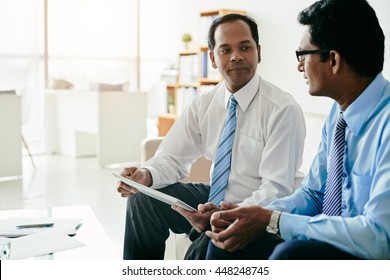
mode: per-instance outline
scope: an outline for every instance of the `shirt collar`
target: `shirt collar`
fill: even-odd
[[[349,128],[355,136],[358,134],[363,125],[366,121],[384,93],[384,90],[386,86],[386,80],[380,72],[376,77],[370,84],[351,105],[347,108],[343,114]]]
[[[260,76],[256,75],[254,75],[254,77],[243,87],[238,91],[234,93],[234,95],[236,99],[239,106],[244,113],[252,100],[255,96],[258,91],[259,87],[260,80]],[[227,88],[225,84],[225,100],[224,98],[225,109],[227,109],[228,108],[229,100],[232,94]]]

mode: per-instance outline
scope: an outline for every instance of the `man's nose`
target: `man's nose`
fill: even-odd
[[[298,62],[298,64],[297,68],[299,72],[304,72],[304,61],[300,62]]]
[[[229,60],[234,61],[239,61],[243,59],[243,57],[240,52],[239,50],[234,50],[236,51],[233,51],[231,55],[231,59]]]

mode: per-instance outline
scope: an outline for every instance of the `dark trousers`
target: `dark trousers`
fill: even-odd
[[[192,227],[190,223],[185,218],[175,211],[171,209],[171,206],[138,192],[136,195],[128,198],[127,207],[123,259],[143,260],[148,259],[156,260],[164,258],[165,246],[165,242],[169,235],[169,229],[175,233],[189,233]],[[209,186],[199,183],[191,183],[185,184],[181,183],[177,183],[158,190],[178,198],[195,208],[200,204],[208,201]]]
[[[355,260],[359,258],[336,248],[336,247],[323,242],[312,240],[291,240],[285,241],[281,239],[278,239],[267,233],[264,237],[257,240],[250,244],[245,248],[232,253],[218,248],[210,241],[208,247],[206,259],[215,260],[217,259],[230,260],[244,259],[249,260],[263,260],[267,259],[274,260]]]

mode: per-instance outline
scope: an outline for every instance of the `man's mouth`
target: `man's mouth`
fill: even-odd
[[[306,75],[303,76],[304,80],[306,80],[306,84],[309,84],[308,79]]]
[[[243,66],[234,66],[236,67],[231,67],[229,68],[229,72],[241,72],[246,71],[247,68]]]

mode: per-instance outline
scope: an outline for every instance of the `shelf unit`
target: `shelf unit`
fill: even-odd
[[[209,28],[212,22],[218,17],[234,13],[244,15],[248,14],[247,13],[246,11],[238,10],[223,9],[220,9],[216,10],[211,10],[200,12],[200,35],[201,33],[200,46],[205,46],[207,49],[207,36]]]
[[[219,9],[215,10],[204,11],[200,13],[200,34],[202,34],[200,44],[197,49],[178,53],[178,74],[176,82],[167,86],[167,110],[168,114],[159,117],[159,136],[165,136],[169,129],[176,119],[177,116],[181,114],[183,110],[193,97],[194,95],[209,91],[215,85],[222,81],[222,77],[217,69],[212,68],[211,62],[209,58],[209,50],[207,44],[207,35],[210,25],[217,17],[234,13],[246,15],[246,11],[238,10]]]

